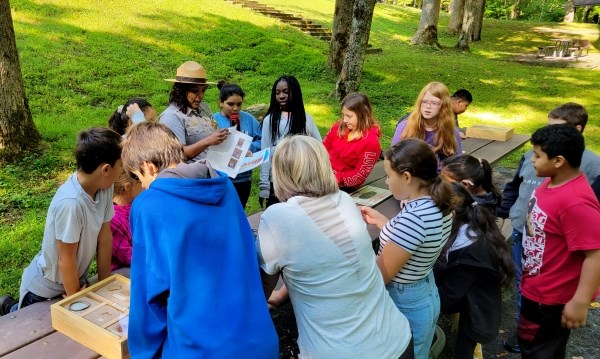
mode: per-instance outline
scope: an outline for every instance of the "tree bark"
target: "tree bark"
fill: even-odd
[[[377,0],[355,0],[352,13],[352,23],[349,40],[349,44],[336,85],[335,96],[341,99],[350,93],[358,91],[362,75],[362,70],[371,27],[374,9]]]
[[[475,16],[476,9],[478,0],[466,0],[465,3],[464,14],[462,28],[461,32],[456,48],[462,51],[470,51],[470,43],[472,38],[474,26]]]
[[[473,25],[473,29],[471,37],[471,41],[481,41],[481,35],[483,24],[486,0],[477,0],[475,6]]]
[[[423,3],[419,27],[417,31],[410,41],[414,44],[425,45],[430,45],[435,44],[440,48],[437,35],[437,29],[441,0],[424,0]]]
[[[592,9],[592,6],[586,6],[583,18],[583,23],[588,23],[589,21],[589,15]]]
[[[345,57],[349,42],[352,23],[352,13],[354,1],[352,0],[336,0],[334,14],[332,35],[329,52],[328,61],[329,66],[338,74],[341,72],[343,63]]]
[[[568,0],[566,3],[565,7],[565,11],[564,22],[573,22],[575,19],[575,9],[576,11],[575,4],[575,0]]]
[[[40,136],[33,122],[25,93],[15,38],[10,6],[8,1],[0,1],[0,156],[7,160],[16,159],[22,152],[36,148],[40,140]]]
[[[450,34],[454,35],[458,35],[462,28],[462,23],[464,14],[465,0],[452,0],[449,5],[450,19],[447,27]]]

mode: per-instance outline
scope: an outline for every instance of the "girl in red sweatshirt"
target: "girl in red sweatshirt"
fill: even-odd
[[[381,153],[381,146],[379,140],[381,133],[379,126],[373,116],[371,103],[368,97],[361,93],[351,93],[345,97],[341,104],[342,119],[334,124],[325,137],[323,143],[329,153],[330,159],[339,187],[344,190],[355,190],[363,184],[377,162]]]

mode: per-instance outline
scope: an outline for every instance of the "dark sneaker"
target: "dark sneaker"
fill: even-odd
[[[503,345],[506,350],[513,353],[520,353],[521,351],[518,341],[518,338],[516,332],[515,334],[505,341],[504,341]]]
[[[10,309],[16,304],[19,302],[15,300],[15,299],[8,295],[4,295],[0,297],[0,316],[10,313]]]

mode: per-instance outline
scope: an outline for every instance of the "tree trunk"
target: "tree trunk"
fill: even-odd
[[[424,0],[423,3],[419,27],[417,31],[411,40],[412,43],[421,45],[430,44],[428,45],[435,44],[441,47],[439,44],[437,34],[437,29],[441,0]]]
[[[475,6],[474,18],[473,23],[473,30],[471,40],[474,41],[481,41],[481,35],[486,1],[484,0],[477,0]]]
[[[583,23],[588,23],[589,21],[589,15],[592,9],[592,6],[586,6],[583,18]]]
[[[517,20],[520,16],[521,15],[521,11],[519,10],[522,6],[521,4],[521,0],[517,0],[513,2],[509,9],[509,13],[508,15],[509,19],[513,20]]]
[[[462,28],[462,24],[464,13],[465,0],[452,0],[449,5],[450,19],[447,27],[450,34],[456,35],[460,32]]]
[[[8,160],[14,159],[24,151],[36,148],[40,140],[40,136],[33,122],[25,93],[16,44],[10,6],[8,1],[0,1],[0,156]]]
[[[336,84],[336,97],[341,99],[350,93],[358,91],[362,75],[362,69],[370,32],[374,9],[377,0],[355,0],[352,15],[352,23],[349,40],[349,45],[344,59],[342,68]]]
[[[472,38],[474,26],[475,16],[476,9],[478,5],[478,0],[466,0],[465,3],[464,14],[462,28],[458,43],[455,47],[462,51],[470,51],[470,43]]]
[[[575,19],[575,9],[576,11],[575,4],[575,0],[568,0],[566,3],[565,7],[565,11],[564,22],[573,22]]]
[[[329,52],[328,61],[329,66],[334,69],[336,74],[340,74],[349,42],[350,32],[352,25],[352,18],[353,0],[336,0],[334,14],[332,35]]]

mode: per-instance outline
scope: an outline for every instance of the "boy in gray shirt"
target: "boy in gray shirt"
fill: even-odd
[[[70,296],[86,286],[88,269],[97,253],[98,278],[101,280],[109,276],[112,250],[112,234],[110,228],[110,222],[114,213],[112,202],[114,181],[122,173],[121,152],[121,135],[107,128],[98,127],[82,131],[78,135],[76,150],[77,171],[68,178],[55,194],[48,209],[42,246],[22,275],[19,302],[7,295],[0,298],[0,316],[34,303],[51,299],[63,295]]]

